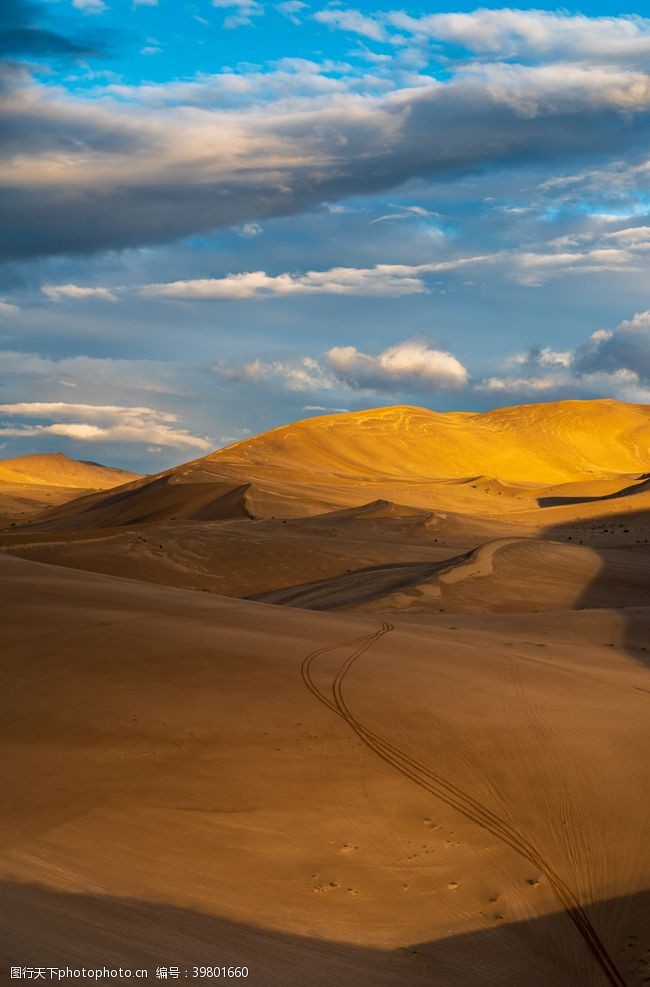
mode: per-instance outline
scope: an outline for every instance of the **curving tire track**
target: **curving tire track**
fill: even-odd
[[[319,701],[348,724],[362,742],[386,763],[419,786],[491,833],[526,859],[545,875],[556,895],[611,987],[626,987],[626,983],[575,894],[554,869],[538,848],[523,834],[473,797],[395,746],[359,721],[348,705],[343,694],[343,681],[354,663],[375,643],[395,628],[390,622],[382,620],[378,629],[373,633],[352,638],[314,650],[307,655],[301,665],[301,675],[306,686]],[[323,654],[336,651],[347,646],[356,646],[340,667],[332,683],[332,699],[316,685],[311,674],[311,667],[316,659]]]

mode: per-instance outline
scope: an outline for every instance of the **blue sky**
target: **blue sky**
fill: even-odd
[[[280,423],[328,411],[408,402],[438,409],[480,410],[509,403],[596,397],[647,402],[650,394],[650,309],[647,270],[650,247],[650,23],[639,6],[522,4],[363,4],[204,0],[4,0],[0,23],[0,457],[49,450],[154,471]]]

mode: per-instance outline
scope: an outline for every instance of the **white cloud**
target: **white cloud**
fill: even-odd
[[[238,235],[244,238],[254,238],[260,235],[264,232],[262,227],[256,223],[247,223],[242,226],[238,232]]]
[[[433,214],[428,210],[419,206],[405,206],[400,208],[396,211],[391,213],[385,214],[370,221],[369,226],[386,221],[417,218],[419,219],[431,217]]]
[[[212,6],[223,9],[231,9],[235,11],[224,20],[224,28],[229,29],[252,24],[252,18],[260,16],[264,14],[264,5],[256,0],[212,0]]]
[[[73,284],[64,284],[58,285],[46,284],[41,287],[42,293],[52,301],[59,302],[66,300],[81,300],[93,298],[113,302],[117,301],[117,296],[109,289],[102,287],[95,287],[81,286]]]
[[[26,419],[22,424],[14,425],[0,424],[0,435],[19,437],[46,435],[57,435],[79,441],[117,441],[133,443],[148,443],[177,448],[195,448],[207,452],[213,447],[208,437],[194,436],[187,429],[177,426],[178,416],[168,412],[162,412],[146,407],[127,407],[116,405],[99,405],[58,402],[17,402],[0,405],[0,416]],[[52,419],[46,424],[39,424],[38,419]]]
[[[0,317],[4,316],[15,315],[20,311],[19,307],[14,304],[7,302],[4,298],[0,297]]]
[[[341,389],[389,392],[408,390],[457,390],[468,383],[468,371],[453,354],[418,340],[406,340],[388,348],[374,356],[361,352],[351,345],[334,347],[325,353],[323,361],[307,356],[292,360],[255,360],[238,369],[219,364],[214,369],[221,377],[238,382],[262,382],[289,391],[330,391],[336,388]],[[306,405],[303,410],[326,411],[345,410],[321,405]]]
[[[302,391],[330,389],[335,381],[321,366],[318,361],[310,357],[303,357],[293,362],[277,360],[265,361],[259,359],[250,362],[238,369],[219,364],[214,367],[216,372],[227,379],[237,381],[259,381],[278,385],[287,391]]]
[[[303,2],[300,0],[284,0],[276,5],[276,9],[282,14],[290,20],[293,24],[297,25],[301,23],[300,13],[304,10],[308,8],[308,4]]]
[[[467,370],[454,355],[441,349],[429,347],[427,343],[415,340],[408,340],[388,348],[375,357],[359,351],[353,346],[334,347],[327,352],[326,357],[337,376],[349,386],[355,388],[377,390],[396,390],[414,386],[435,387],[447,390],[457,389],[467,384],[468,378]]]
[[[338,267],[323,271],[309,271],[303,274],[284,273],[273,277],[261,271],[230,274],[222,278],[196,279],[149,285],[142,288],[142,292],[150,296],[180,300],[238,300],[276,296],[323,294],[397,297],[403,295],[422,293],[427,290],[423,277],[430,274],[454,270],[465,266],[492,261],[494,257],[467,257],[418,265],[379,264],[371,268]]]
[[[650,20],[636,15],[592,17],[560,11],[522,10],[508,8],[490,9],[481,8],[468,13],[455,12],[413,16],[403,11],[390,11],[369,16],[350,9],[325,11],[314,16],[333,27],[375,40],[391,40],[396,44],[403,44],[406,35],[420,42],[446,43],[461,47],[483,58],[569,60],[612,64],[620,61],[645,63],[650,51]]]
[[[386,37],[386,32],[383,26],[377,19],[367,16],[359,11],[353,10],[325,9],[314,14],[314,19],[333,28],[357,34],[374,41],[383,41]]]
[[[96,14],[101,13],[108,9],[108,8],[104,0],[72,0],[73,7],[87,14]]]
[[[650,311],[636,314],[632,319],[623,321],[613,331],[601,329],[594,331],[586,342],[571,351],[555,352],[548,347],[534,347],[525,354],[517,354],[505,363],[522,368],[517,375],[493,376],[474,384],[473,391],[504,394],[517,398],[527,395],[533,397],[542,393],[555,397],[569,397],[578,394],[593,395],[643,403],[650,401]]]

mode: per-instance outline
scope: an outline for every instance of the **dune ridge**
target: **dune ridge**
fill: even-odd
[[[108,489],[139,478],[140,474],[114,467],[110,467],[94,462],[73,459],[62,453],[32,454],[0,460],[0,483],[39,485],[87,489]]]
[[[569,401],[500,409],[484,413],[438,413],[425,409],[399,406],[313,418],[266,432],[185,464],[107,492],[92,495],[52,511],[36,522],[44,529],[103,527],[180,517],[197,520],[230,517],[297,517],[322,514],[383,500],[410,508],[459,510],[477,515],[523,514],[546,503],[549,510],[563,507],[565,496],[589,503],[606,495],[633,509],[644,496],[650,506],[650,490],[642,478],[650,466],[650,408],[612,401]]]

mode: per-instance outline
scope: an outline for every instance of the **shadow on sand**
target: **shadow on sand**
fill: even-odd
[[[563,912],[514,924],[496,918],[498,903],[486,917],[484,930],[387,951],[264,930],[173,906],[106,896],[55,892],[38,886],[0,883],[3,919],[0,943],[0,977],[9,981],[9,967],[122,967],[148,970],[148,980],[156,982],[156,968],[179,966],[181,982],[187,969],[187,982],[215,985],[215,978],[192,979],[192,966],[248,966],[249,978],[243,982],[259,987],[437,987],[607,987],[607,982]],[[626,985],[650,984],[650,892],[604,901],[589,907],[590,918],[610,950]],[[110,979],[110,983],[136,983],[133,979]],[[61,983],[81,982],[66,978]]]
[[[614,608],[621,616],[621,637],[618,644],[633,660],[650,667],[650,558],[650,511],[637,512],[609,513],[578,522],[565,522],[545,527],[543,534],[544,539],[583,545],[597,553],[601,561],[600,571],[584,589],[574,604],[573,609]],[[633,605],[622,608],[620,601],[628,584]],[[616,589],[616,601],[612,596]]]

